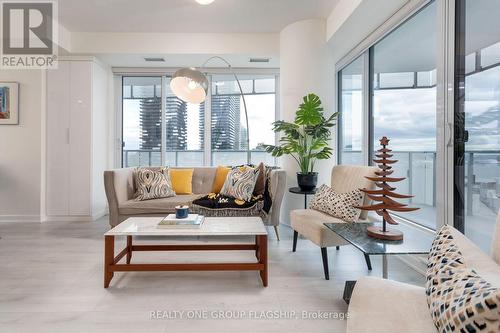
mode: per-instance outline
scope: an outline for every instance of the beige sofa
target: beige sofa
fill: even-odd
[[[110,170],[104,172],[104,179],[105,189],[109,207],[109,222],[112,227],[117,225],[126,219],[133,216],[164,216],[167,214],[175,212],[175,206],[183,204],[187,205],[191,205],[192,201],[211,192],[216,173],[216,167],[195,167],[192,180],[192,188],[193,194],[185,195],[177,195],[174,197],[141,201],[134,201],[135,188],[133,178],[133,172],[134,168],[126,168]],[[277,234],[277,227],[279,224],[280,210],[285,188],[286,176],[285,171],[277,169],[270,172],[270,180],[271,186],[270,191],[272,199],[272,207],[270,212],[264,220],[265,225],[274,226]]]
[[[397,332],[414,333],[437,332],[428,307],[424,288],[394,281],[369,277],[365,277],[357,281],[350,301],[347,328],[347,333],[384,333]],[[500,216],[497,220],[496,232],[493,238],[492,257],[483,252],[474,244],[458,231],[454,229],[452,235],[464,258],[465,263],[472,268],[495,287],[500,287]]]

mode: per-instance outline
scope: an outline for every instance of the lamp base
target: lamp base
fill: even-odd
[[[403,238],[403,234],[400,230],[386,228],[385,232],[383,231],[382,226],[369,226],[371,227],[367,227],[367,234],[371,237],[379,239],[388,240],[402,240]]]

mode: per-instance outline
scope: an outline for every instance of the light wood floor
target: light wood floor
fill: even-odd
[[[307,240],[299,239],[296,253],[291,252],[291,231],[286,227],[280,227],[282,241],[278,243],[270,227],[269,256],[270,264],[269,287],[263,288],[257,272],[144,272],[116,273],[109,289],[103,289],[103,234],[108,228],[107,217],[92,223],[0,223],[0,332],[121,332],[328,332],[345,332],[346,321],[336,319],[301,319],[303,310],[312,315],[315,311],[344,313],[348,309],[341,297],[345,280],[354,280],[364,275],[381,276],[381,258],[373,257],[373,271],[368,273],[362,254],[351,246],[345,246],[338,251],[329,248],[330,282],[323,279],[320,249]],[[146,262],[151,259],[171,262],[229,260],[255,260],[251,252],[192,253],[134,253],[133,262]],[[395,258],[389,258],[389,278],[423,286],[424,278]],[[242,319],[220,320],[213,317],[223,315],[238,313],[247,316],[261,316],[263,311],[280,311],[284,314],[296,313],[298,318],[286,319]],[[150,319],[151,311],[160,311],[163,316],[175,310],[184,311],[182,319]],[[206,310],[205,315],[212,319],[187,319],[196,310]],[[152,243],[153,239],[142,239],[135,242]],[[205,242],[205,239],[191,239],[183,241]]]

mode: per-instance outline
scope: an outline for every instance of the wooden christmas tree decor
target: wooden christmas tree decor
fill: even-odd
[[[371,226],[367,228],[368,235],[375,238],[389,240],[403,240],[403,233],[398,230],[388,228],[387,223],[394,225],[398,224],[391,216],[389,211],[406,212],[418,210],[420,208],[411,208],[404,204],[397,202],[392,198],[397,198],[401,199],[414,197],[413,196],[400,194],[393,192],[397,189],[388,184],[401,181],[407,178],[395,178],[390,176],[394,171],[391,166],[399,161],[389,159],[393,157],[392,150],[387,148],[390,140],[385,136],[380,139],[381,148],[377,152],[376,157],[373,161],[378,164],[380,171],[375,172],[376,177],[365,177],[374,182],[379,189],[371,190],[359,189],[375,202],[369,206],[353,206],[356,208],[370,211],[374,211],[383,218],[382,226]]]

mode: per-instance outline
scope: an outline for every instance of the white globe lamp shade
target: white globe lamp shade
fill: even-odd
[[[170,82],[170,87],[173,93],[179,98],[186,102],[197,104],[204,102],[207,94],[208,86],[208,80],[204,74],[194,68],[182,68],[175,72]]]
[[[212,3],[213,2],[215,1],[213,0],[194,0],[198,3],[202,5],[207,5]]]

